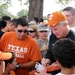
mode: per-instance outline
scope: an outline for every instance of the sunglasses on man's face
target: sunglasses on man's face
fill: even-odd
[[[33,33],[37,31],[34,30],[28,30],[28,32]]]
[[[26,30],[16,30],[21,33],[24,32],[25,33],[29,31]]]

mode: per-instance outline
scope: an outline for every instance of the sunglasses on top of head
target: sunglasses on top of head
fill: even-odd
[[[22,30],[18,29],[20,30],[16,30],[21,33],[22,32],[27,33],[25,32],[29,32],[26,30]]]

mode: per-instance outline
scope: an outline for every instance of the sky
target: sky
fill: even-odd
[[[44,0],[44,8],[43,15],[46,15],[53,12],[54,11],[62,9],[61,8],[59,4],[56,4],[55,0]]]
[[[13,12],[11,13],[15,15],[22,9],[27,9],[28,7],[24,5],[20,5],[21,3],[17,0],[11,0],[12,2],[12,6],[8,8],[10,9],[7,9],[11,12]]]
[[[44,7],[43,12],[43,16],[47,16],[47,14],[54,12],[52,11],[60,10],[61,9],[61,5],[58,4],[54,1],[56,0],[44,0],[44,5],[43,9]],[[12,7],[9,8],[9,11],[13,13],[12,14],[16,15],[17,13],[18,12],[22,9],[28,9],[28,7],[24,5],[21,6],[19,1],[17,0],[13,1],[15,0],[11,0],[12,2]],[[72,3],[72,5],[73,5],[73,4]]]

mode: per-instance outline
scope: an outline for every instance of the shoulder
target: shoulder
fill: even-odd
[[[75,41],[75,32],[71,30],[70,29],[69,35],[68,33],[67,37]]]
[[[7,32],[3,34],[1,38],[1,39],[6,38],[10,38],[14,36],[15,34],[15,32]]]
[[[71,29],[69,33],[71,36],[71,34],[75,36],[75,32],[72,30]]]
[[[14,32],[6,32],[2,35],[5,36],[10,35],[14,35],[16,33]]]

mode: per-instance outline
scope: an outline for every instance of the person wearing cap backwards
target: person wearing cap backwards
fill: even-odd
[[[66,16],[61,12],[60,11],[56,11],[52,13],[50,17],[50,19],[48,23],[48,25],[49,25],[52,32],[52,33],[49,39],[49,45],[48,50],[46,56],[46,57],[44,60],[43,58],[41,62],[42,64],[42,65],[46,66],[46,65],[50,64],[49,65],[55,62],[55,60],[53,56],[52,49],[52,48],[56,41],[62,38],[69,38],[75,41],[75,32],[71,30],[70,30]],[[52,73],[56,74],[57,72],[56,73],[54,72]]]
[[[16,75],[14,71],[15,69],[16,68],[12,68],[14,67],[14,65],[16,65],[15,59],[15,55],[12,51],[11,54],[12,52],[12,57],[10,59],[6,60],[4,60],[5,64],[5,71],[0,75]],[[11,66],[12,64],[13,66],[12,67]]]
[[[15,75],[14,71],[12,71],[12,68],[10,68],[10,63],[12,63],[14,61],[15,57],[14,53],[9,52],[5,53],[7,52],[1,52],[0,50],[0,61],[5,61],[5,64],[6,64],[7,61],[7,64],[9,64],[9,65],[6,65],[4,66],[6,67],[4,73],[0,74],[1,75],[8,75],[8,74],[10,71],[10,75]],[[10,61],[9,62],[9,60],[10,60]]]
[[[8,52],[1,52],[0,50],[0,60],[8,60],[12,57],[12,53]]]

